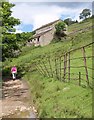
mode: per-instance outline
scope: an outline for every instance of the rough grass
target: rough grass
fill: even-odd
[[[68,27],[68,32],[71,32],[83,29],[87,27],[92,26],[92,21],[94,20],[90,19],[87,19],[86,21],[78,23],[73,24]]]
[[[88,118],[92,116],[92,104],[91,106],[92,100],[92,93],[91,95],[92,90],[88,88],[83,88],[70,83],[64,83],[55,79],[51,78],[47,78],[47,77],[40,76],[38,72],[34,73],[28,73],[25,77],[24,79],[28,79],[29,85],[33,87],[31,87],[31,92],[33,97],[33,101],[36,106],[36,108],[38,111],[38,117],[44,118],[42,117],[49,118]]]
[[[34,67],[33,64],[33,62],[37,61],[43,57],[44,58],[43,56],[48,55],[53,59],[55,55],[57,56],[62,55],[69,50],[77,48],[92,42],[92,29],[89,30],[81,33],[77,33],[67,37],[65,41],[62,38],[62,42],[52,43],[47,46],[34,48],[30,47],[24,47],[22,50],[22,54],[17,58],[7,61],[3,64],[3,69],[7,71],[9,71],[10,67],[15,64],[19,69],[19,71],[18,73],[22,71],[24,74],[23,79],[26,79],[29,83],[34,104],[35,105],[37,110],[38,110],[38,115],[39,117],[43,117],[56,118],[54,117],[61,118],[88,118],[92,116],[92,107],[91,102],[92,104],[92,98],[91,94],[92,90],[90,88],[86,87],[84,89],[84,87],[73,84],[75,81],[69,83],[65,83],[56,79],[55,77],[53,78],[48,78],[41,75],[39,73]],[[71,32],[77,29],[78,30],[82,28],[86,28],[86,24],[87,26],[91,26],[91,19],[90,21],[86,21],[82,23],[76,24],[71,25],[73,26],[69,26],[69,32]],[[71,62],[71,65],[77,65],[75,66],[84,65],[83,60],[77,60]],[[81,51],[76,51],[78,52],[74,52],[71,56],[73,58],[77,57],[81,57],[82,55]],[[84,74],[85,72],[84,68],[82,69],[71,69],[71,72],[74,73],[79,73],[79,71]],[[86,55],[92,55],[92,49],[91,47],[86,49]],[[92,67],[92,59],[88,59],[87,61],[87,65]],[[89,70],[89,75],[92,76],[92,71]],[[53,60],[51,64],[54,69],[54,64]],[[70,77],[79,77],[75,75]],[[85,76],[81,76],[85,79],[86,82],[86,80]],[[62,66],[63,68],[63,63]]]

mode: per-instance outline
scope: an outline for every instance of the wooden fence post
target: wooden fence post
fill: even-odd
[[[66,72],[67,62],[67,52],[64,56],[64,78],[63,76],[64,80],[65,81]]]
[[[64,72],[63,79],[65,79],[65,54],[64,57]]]
[[[81,84],[81,72],[79,72],[79,87]]]
[[[61,79],[61,55],[60,57],[60,81]]]
[[[70,83],[70,51],[68,54],[68,77]]]
[[[88,86],[89,84],[88,71],[86,61],[85,48],[83,46],[82,51],[83,51],[84,63],[86,72],[86,76],[87,84]]]

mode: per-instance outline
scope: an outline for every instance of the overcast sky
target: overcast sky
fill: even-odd
[[[79,15],[82,11],[83,9],[88,8],[92,10],[92,2],[28,2],[29,1],[27,0],[27,2],[21,2],[22,1],[18,2],[16,1],[18,0],[14,0],[15,7],[12,8],[13,13],[12,14],[13,17],[18,18],[20,19],[21,23],[19,26],[16,26],[17,31],[15,31],[20,33],[23,32],[29,32],[36,29],[45,24],[53,21],[58,19],[62,19],[63,20],[67,18],[72,18],[74,20],[78,20],[79,22]],[[10,0],[11,3],[12,0]]]

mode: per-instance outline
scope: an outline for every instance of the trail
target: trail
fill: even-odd
[[[8,80],[10,81],[3,82],[2,91],[2,117],[5,118],[36,118],[36,111],[35,109],[32,105],[32,101],[28,85],[27,84],[24,80],[19,80],[19,79],[14,81],[12,80]]]

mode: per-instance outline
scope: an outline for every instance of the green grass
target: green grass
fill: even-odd
[[[52,78],[48,78],[46,77],[40,76],[38,72],[34,73],[29,73],[23,78],[28,80],[30,86],[32,86],[31,88],[31,92],[33,97],[33,101],[36,106],[35,106],[38,111],[38,117],[53,118],[88,118],[92,116],[92,104],[91,106],[92,100],[92,96],[91,94],[92,90],[88,88],[83,88],[70,83],[64,83]]]
[[[68,28],[68,32],[71,32],[79,30],[86,28],[90,26],[92,26],[92,21],[94,20],[90,19],[88,19],[84,22],[76,23],[69,26]]]
[[[32,47],[24,47],[20,56],[9,61],[5,61],[3,64],[3,70],[7,73],[9,74],[9,69],[10,71],[11,66],[15,64],[18,68],[18,73],[23,72],[24,74],[23,79],[27,80],[30,86],[33,102],[35,106],[38,111],[38,117],[43,117],[56,118],[54,117],[61,118],[88,118],[92,116],[92,107],[91,102],[92,104],[92,98],[91,94],[92,90],[88,87],[84,87],[85,84],[86,86],[86,77],[85,75],[81,76],[82,80],[81,81],[82,86],[79,86],[79,81],[71,80],[71,82],[69,83],[57,80],[55,73],[55,67],[54,60],[55,56],[62,56],[62,60],[63,60],[63,56],[66,52],[71,50],[88,44],[92,42],[92,29],[87,30],[89,31],[83,31],[85,32],[73,34],[67,37],[66,40],[62,39],[62,41],[56,43],[52,43],[46,46],[42,47],[36,47],[38,48]],[[34,62],[39,62],[37,61],[41,60],[40,63],[44,60],[50,73],[49,63],[48,62],[46,56],[50,56],[51,60],[51,64],[54,76],[53,78],[45,77],[38,72],[35,67]],[[70,32],[91,26],[91,20],[87,19],[89,20],[82,22],[84,23],[76,23],[70,26],[69,25],[68,31]],[[71,74],[71,78],[78,78],[78,77],[78,73],[81,72],[81,74],[85,74],[85,68],[77,68],[75,69],[71,68],[71,73],[76,73],[77,75],[73,75]],[[72,60],[71,62],[71,66],[81,66],[85,65],[83,59],[80,59],[76,60]],[[76,51],[71,54],[71,58],[80,57],[84,56],[83,55],[81,50],[77,50],[79,51]],[[91,56],[92,54],[92,47],[88,47],[86,50],[86,56]],[[87,66],[92,68],[92,59],[88,57],[87,62]],[[88,70],[89,76],[92,76],[92,72],[89,68]],[[62,69],[64,66],[63,61],[62,63]],[[92,80],[93,79],[89,78],[91,84]],[[59,70],[59,63],[58,65],[58,72]],[[63,75],[63,69],[62,71],[62,77]],[[68,68],[67,71],[68,73]],[[66,78],[68,77],[67,75]]]

